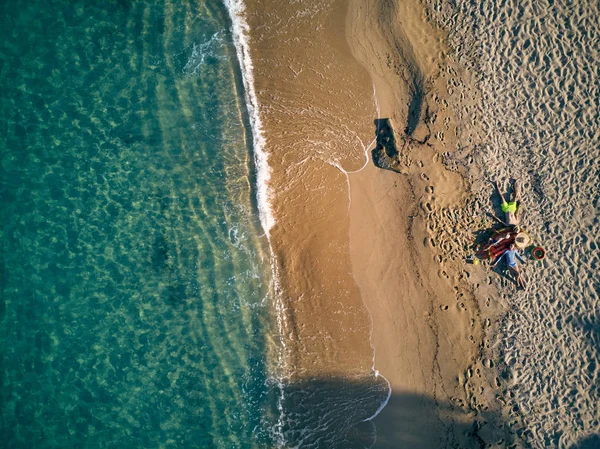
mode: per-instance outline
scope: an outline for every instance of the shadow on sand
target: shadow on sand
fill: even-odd
[[[373,447],[377,449],[446,449],[455,448],[468,449],[495,448],[512,449],[530,447],[531,442],[525,441],[516,434],[506,435],[507,425],[497,412],[488,410],[475,411],[420,394],[394,392],[388,397],[387,383],[383,377],[369,377],[362,380],[344,380],[337,378],[308,380],[286,385],[283,404],[286,413],[280,430],[285,437],[284,448],[321,449],[360,449]],[[594,434],[585,437],[568,449],[600,449],[600,435]],[[387,399],[387,405],[376,418],[370,419],[379,411]],[[528,435],[521,428],[518,435]]]
[[[286,415],[281,429],[286,441],[285,447],[342,449],[369,448],[376,442],[375,448],[416,449],[455,448],[480,448],[490,444],[499,444],[509,449],[513,443],[503,440],[499,442],[498,431],[493,431],[490,423],[499,423],[499,417],[492,412],[480,411],[476,414],[447,402],[437,401],[433,398],[411,393],[393,393],[382,413],[371,420],[388,398],[388,383],[381,377],[370,377],[363,380],[315,379],[286,385],[283,404]]]
[[[583,439],[574,445],[573,445],[568,449],[596,449],[600,448],[600,434],[593,434]]]
[[[396,143],[394,132],[391,124],[389,118],[383,118],[381,119],[376,119],[374,122],[376,130],[376,146],[372,151],[372,159],[376,167],[393,171],[398,172],[399,155]]]
[[[411,137],[415,131],[419,123],[424,103],[425,95],[426,94],[424,86],[423,76],[420,70],[413,70],[411,82],[409,85],[409,89],[411,97],[408,109],[407,124],[405,131],[406,137]]]

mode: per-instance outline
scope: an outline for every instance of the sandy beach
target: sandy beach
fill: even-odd
[[[424,9],[410,2],[379,2],[368,6],[355,1],[350,13],[348,36],[357,56],[372,76],[379,101],[383,135],[389,133],[394,137],[397,156],[382,142],[383,149],[375,150],[373,159],[389,168],[383,170],[375,163],[351,177],[351,250],[355,277],[373,321],[373,343],[376,350],[375,364],[391,383],[393,393],[389,404],[375,420],[378,430],[377,447],[447,447],[457,443],[462,447],[478,447],[481,441],[490,444],[507,441],[498,418],[500,412],[486,398],[493,389],[494,370],[482,360],[484,327],[493,314],[491,310],[481,312],[478,298],[484,293],[480,288],[474,296],[473,279],[483,283],[483,274],[465,264],[469,243],[468,229],[473,230],[474,219],[467,217],[468,183],[458,171],[448,170],[441,155],[454,152],[462,142],[458,122],[447,102],[449,85],[457,82],[457,71],[448,60],[442,34],[427,22]],[[481,422],[486,422],[485,436],[481,429]],[[489,287],[485,293],[493,296],[495,292]],[[406,399],[417,395],[418,401]]]
[[[313,407],[327,407],[310,388],[333,379],[341,392],[348,383],[372,384],[377,402],[330,432],[348,433],[348,429],[373,416],[384,402],[383,388],[392,388],[388,403],[372,422],[378,447],[394,447],[411,440],[414,447],[429,448],[458,441],[463,447],[479,447],[477,411],[493,407],[474,394],[491,387],[477,365],[483,342],[482,317],[463,262],[467,227],[473,220],[462,221],[468,185],[459,172],[446,169],[443,154],[457,149],[457,122],[446,100],[448,81],[459,77],[447,63],[441,32],[426,23],[423,9],[409,3],[372,2],[368,7],[356,1],[349,6],[334,1],[311,13],[308,21],[296,20],[290,30],[269,26],[257,11],[273,9],[267,2],[251,2],[249,8],[249,28],[259,30],[253,49],[256,86],[271,170],[272,208],[277,221],[270,234],[279,278],[281,328],[283,336],[282,377],[296,398],[283,400],[287,415],[299,420],[297,426],[318,429],[297,407],[311,397]],[[301,437],[294,425],[282,426],[290,447],[301,442],[307,447],[323,447],[323,436]],[[268,24],[301,16],[294,6],[276,9]],[[394,138],[397,155],[377,155],[384,131]],[[442,229],[456,234],[452,239],[438,241]],[[489,442],[502,440],[501,431],[494,427]],[[331,447],[361,447],[354,441],[335,444]],[[337,413],[350,413],[347,409],[330,408]],[[495,423],[491,411],[485,422]]]
[[[598,429],[598,421],[592,418],[595,370],[585,381],[590,389],[577,400],[585,417],[574,431],[555,430],[555,438],[541,436],[553,426],[537,417],[532,408],[539,400],[523,396],[528,388],[545,389],[544,382],[537,381],[542,364],[532,371],[525,360],[515,359],[515,354],[535,354],[516,340],[519,326],[517,299],[541,304],[551,296],[516,291],[508,274],[469,262],[475,237],[494,223],[488,216],[500,203],[487,179],[508,179],[516,167],[524,174],[528,165],[510,163],[501,171],[503,149],[482,106],[498,88],[483,89],[486,59],[468,60],[470,52],[482,56],[457,23],[458,13],[437,5],[408,1],[331,1],[309,6],[297,3],[282,6],[266,0],[247,2],[257,93],[271,172],[271,205],[276,221],[270,235],[277,276],[281,342],[278,371],[284,384],[280,412],[281,445],[288,447],[379,447],[383,448],[506,447],[567,447]],[[543,219],[532,206],[526,225],[538,236]],[[524,185],[540,201],[546,201],[529,170]],[[591,311],[590,291],[582,294],[581,308]],[[540,264],[525,269],[528,280],[532,278]],[[471,44],[469,52],[462,52],[463,38]],[[552,391],[559,396],[569,394],[560,388]],[[449,32],[445,19],[457,27]]]
[[[339,167],[358,170],[365,162],[365,152],[373,137],[372,117],[375,109],[371,84],[367,73],[354,60],[345,41],[345,27],[346,8],[342,1],[324,5],[325,13],[316,6],[302,17],[299,5],[281,6],[277,1],[248,2],[248,20],[251,30],[257,30],[256,42],[252,46],[256,87],[271,171],[272,209],[277,222],[269,234],[280,277],[282,332],[285,338],[285,371],[293,380],[322,376],[364,375],[370,373],[372,362],[368,316],[353,278],[348,237],[349,222],[347,180]],[[290,22],[290,27],[276,26],[283,20]],[[266,22],[264,11],[273,11]],[[298,16],[305,20],[291,20]],[[365,103],[371,110],[363,110]]]

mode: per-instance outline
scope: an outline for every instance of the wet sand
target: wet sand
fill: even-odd
[[[366,71],[355,62],[346,43],[343,17],[347,16],[345,2],[337,2],[306,8],[301,4],[282,5],[276,0],[247,1],[257,93],[271,171],[272,210],[277,222],[269,234],[279,280],[279,311],[284,342],[283,373],[288,382],[324,376],[369,376],[372,364],[368,315],[353,277],[348,238],[349,221],[347,176],[338,168],[357,169],[364,165],[365,149],[373,138],[372,118],[375,110],[370,79]]]

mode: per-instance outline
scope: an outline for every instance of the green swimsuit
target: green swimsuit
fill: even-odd
[[[516,212],[517,206],[516,202],[504,202],[501,204],[501,208],[504,213],[509,213],[509,212],[514,214]]]

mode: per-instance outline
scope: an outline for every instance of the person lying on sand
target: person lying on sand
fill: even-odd
[[[498,234],[494,237],[492,237],[490,241],[489,246],[496,246],[502,242],[511,238],[513,238],[520,233],[520,227],[516,225],[515,225],[510,228],[510,232],[505,231]]]
[[[501,259],[506,258],[507,265],[511,271],[515,273],[516,277],[517,286],[521,286],[524,290],[527,287],[524,280],[520,273],[518,266],[517,259],[524,264],[525,260],[519,255],[515,248],[515,244],[511,243],[508,249],[500,255],[497,259],[491,266],[494,267],[499,263]]]
[[[518,211],[518,206],[516,202],[520,200],[521,192],[520,180],[515,180],[513,184],[513,191],[509,202],[506,201],[499,186],[497,182],[493,182],[502,202],[500,207],[505,214],[505,219],[504,223],[507,225],[515,225],[519,224],[519,219],[517,215]]]

